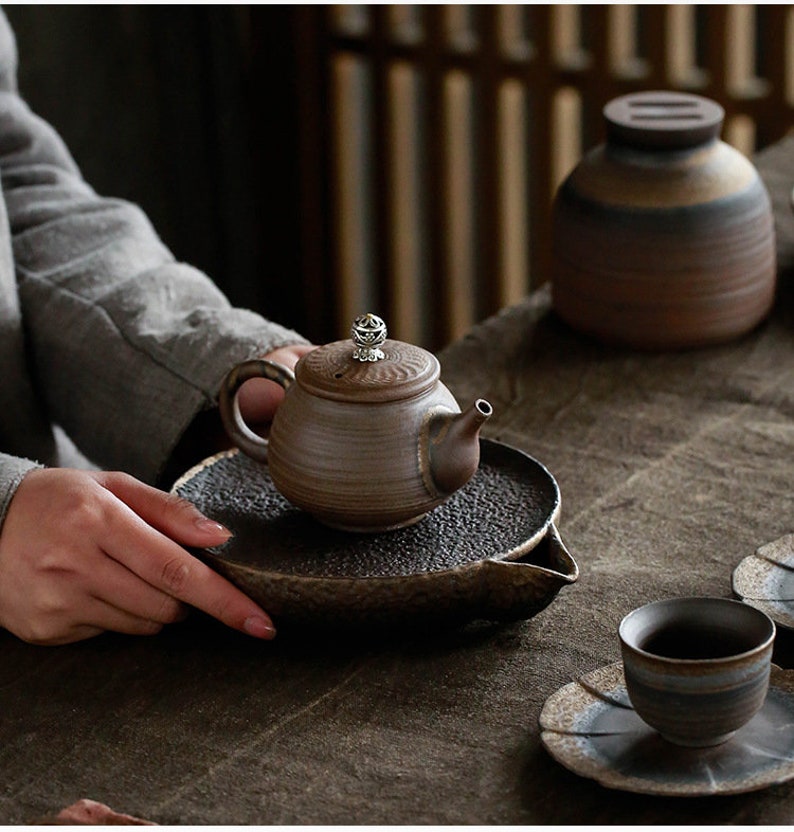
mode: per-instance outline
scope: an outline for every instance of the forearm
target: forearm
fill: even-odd
[[[198,411],[212,406],[223,375],[236,362],[267,353],[286,344],[304,342],[299,335],[247,311],[233,308],[207,277],[191,267],[176,262],[139,209],[128,202],[98,197],[83,180],[59,137],[12,93],[0,93],[0,163],[18,273],[20,297],[40,387],[51,413],[84,452],[102,466],[129,471],[151,482]]]

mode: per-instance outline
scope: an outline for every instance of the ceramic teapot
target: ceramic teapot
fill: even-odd
[[[220,395],[220,411],[227,434],[242,452],[267,465],[274,485],[286,499],[331,527],[357,532],[384,531],[415,523],[469,481],[479,465],[479,429],[492,412],[489,402],[479,398],[463,413],[448,388],[439,380],[440,366],[434,355],[416,346],[387,338],[385,322],[371,312],[356,319],[351,330],[352,340],[342,340],[317,348],[300,359],[294,371],[267,360],[250,360],[235,367],[225,378]],[[253,377],[263,377],[279,383],[287,392],[275,415],[267,440],[257,435],[242,420],[236,396],[241,384]]]

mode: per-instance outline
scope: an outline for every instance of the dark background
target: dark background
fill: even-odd
[[[102,195],[127,198],[141,205],[175,256],[206,271],[237,305],[249,307],[304,332],[308,323],[302,316],[296,159],[298,104],[296,89],[292,6],[6,6],[5,12],[16,34],[20,58],[19,88],[30,107],[59,130],[90,185]]]
[[[524,239],[528,292],[551,278],[551,198],[557,147],[579,129],[582,149],[603,141],[602,106],[614,97],[639,90],[669,88],[669,54],[681,37],[669,25],[670,5],[636,5],[636,56],[618,72],[611,63],[610,5],[581,5],[575,46],[556,47],[561,5],[519,5],[521,20],[511,24],[526,49],[506,55],[499,37],[505,8],[498,6],[306,5],[8,6],[6,12],[17,33],[20,55],[20,90],[30,105],[61,132],[89,183],[101,194],[128,198],[142,206],[175,256],[206,271],[235,303],[291,326],[318,344],[343,337],[361,296],[392,325],[413,299],[417,310],[411,335],[392,334],[435,351],[459,337],[470,323],[496,313],[503,304],[499,148],[497,98],[506,80],[518,81],[529,107],[526,128],[528,229]],[[727,70],[735,63],[733,5],[705,4],[694,7],[695,62],[681,84],[722,104],[728,120],[750,120],[758,151],[785,135],[794,123],[794,111],[787,90],[789,4],[751,6],[756,63],[739,86]],[[419,151],[415,176],[421,184],[420,287],[400,285],[393,255],[400,241],[392,210],[395,134],[389,72],[399,60],[417,71],[421,81],[419,113],[413,127]],[[452,71],[463,72],[472,83],[472,134],[469,148],[477,190],[472,210],[472,286],[459,287],[449,250],[448,149],[444,86]],[[352,130],[340,130],[339,58],[357,63],[363,80]],[[339,210],[356,187],[355,219],[366,218],[367,231],[357,253],[367,260],[364,269],[350,269]],[[359,157],[366,182],[344,189],[338,144],[341,140],[361,142]],[[573,89],[581,98],[580,128],[557,129],[553,104],[560,92]],[[470,321],[458,319],[455,306],[461,292],[471,292]],[[394,23],[407,10],[409,27]]]

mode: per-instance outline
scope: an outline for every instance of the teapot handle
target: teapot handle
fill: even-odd
[[[241,386],[247,381],[253,378],[264,378],[278,384],[287,391],[295,380],[295,375],[290,369],[280,364],[264,359],[253,359],[237,365],[227,375],[222,384],[219,395],[219,405],[222,422],[229,437],[240,450],[257,461],[266,463],[268,456],[268,440],[258,435],[246,425],[240,412],[237,395]]]

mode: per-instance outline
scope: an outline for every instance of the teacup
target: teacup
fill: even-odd
[[[618,626],[628,696],[637,714],[667,740],[681,746],[703,747],[717,745],[726,741],[755,715],[763,705],[768,690],[775,625],[766,614],[739,601],[719,598],[687,597],[652,602],[629,613]]]

